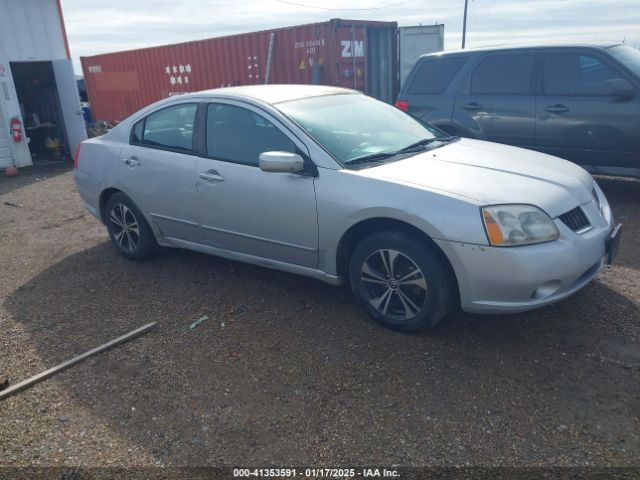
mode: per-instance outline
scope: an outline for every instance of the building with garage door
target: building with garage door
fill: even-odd
[[[78,143],[87,137],[66,35],[60,0],[0,0],[0,169],[13,165],[21,167],[30,165],[34,162],[70,158]]]

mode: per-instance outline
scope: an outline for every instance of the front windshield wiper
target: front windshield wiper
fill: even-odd
[[[419,147],[425,146],[434,142],[443,141],[451,141],[457,139],[458,137],[447,136],[449,137],[442,137],[426,138],[402,148],[402,149],[392,152],[378,152],[361,156],[345,162],[346,165],[352,165],[380,161],[404,153],[408,153]]]
[[[380,152],[369,154],[344,162],[348,165],[360,164],[364,163],[373,162],[386,159],[391,157],[397,154],[397,152],[388,153]]]
[[[458,137],[448,136],[446,137],[442,137],[426,138],[411,144],[395,152],[396,154],[401,153],[408,152],[417,148],[425,146],[435,142],[441,141],[445,142],[454,140]]]

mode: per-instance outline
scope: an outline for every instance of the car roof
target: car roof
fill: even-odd
[[[313,97],[341,94],[357,94],[361,92],[344,88],[314,85],[298,85],[272,84],[270,85],[257,85],[229,87],[202,91],[180,96],[182,98],[190,96],[196,96],[200,97],[204,96],[236,98],[248,98],[270,104],[274,104],[294,100]]]
[[[437,52],[423,55],[419,58],[428,57],[440,56],[459,55],[473,55],[486,52],[507,51],[521,50],[542,49],[576,48],[606,49],[624,44],[529,44],[525,45],[500,45],[484,47],[463,49]]]

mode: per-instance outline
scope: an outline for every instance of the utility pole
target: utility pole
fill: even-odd
[[[462,49],[466,48],[465,47],[466,33],[467,20],[468,0],[465,0],[464,13],[463,27],[462,42]]]

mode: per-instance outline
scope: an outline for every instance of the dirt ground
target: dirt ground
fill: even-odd
[[[0,383],[7,379],[13,384],[153,320],[160,324],[154,331],[93,358],[0,403],[0,465],[170,466],[231,465],[325,465],[630,466],[640,461],[640,181],[599,178],[618,219],[626,224],[618,260],[580,293],[556,305],[526,314],[503,316],[456,315],[434,333],[414,336],[387,331],[371,321],[347,291],[310,279],[185,251],[170,250],[143,264],[125,260],[111,247],[104,226],[83,209],[68,166],[52,166],[22,170],[17,178],[0,177]],[[203,315],[211,317],[193,330],[188,326]]]

